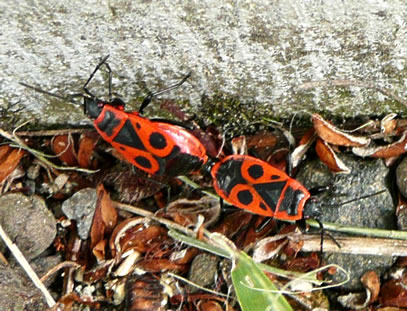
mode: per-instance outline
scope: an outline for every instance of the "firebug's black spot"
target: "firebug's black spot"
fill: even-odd
[[[282,178],[280,176],[276,175],[272,175],[270,179],[272,180],[276,180]]]
[[[147,169],[151,169],[152,165],[149,159],[146,158],[142,156],[138,156],[134,158],[135,162],[140,165],[140,166],[145,168]]]
[[[123,151],[126,151],[126,148],[122,146],[119,146],[119,149]]]
[[[139,129],[141,128],[141,126],[139,122],[136,123],[136,128]]]
[[[163,149],[167,146],[167,142],[165,138],[162,134],[155,132],[154,132],[150,135],[149,140],[149,142],[152,147],[156,149]]]
[[[253,197],[252,193],[248,190],[243,190],[238,192],[237,197],[240,203],[245,204],[243,205],[248,205],[253,201]]]
[[[264,171],[261,165],[255,164],[251,166],[250,166],[248,170],[249,176],[254,179],[257,179],[263,176],[264,172]]]

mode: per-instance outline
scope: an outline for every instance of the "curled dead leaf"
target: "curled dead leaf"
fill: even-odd
[[[393,131],[394,131],[397,126],[398,120],[394,119],[398,116],[397,115],[396,113],[390,113],[381,120],[380,124],[381,132],[385,134],[389,134]]]
[[[166,216],[169,216],[174,219],[174,221],[186,227],[190,226],[194,226],[197,224],[199,215],[204,215],[204,226],[207,227],[215,223],[219,218],[221,210],[219,200],[211,198],[212,197],[206,196],[198,200],[179,199],[169,204],[166,209]]]
[[[247,155],[247,143],[246,136],[242,136],[244,135],[238,137],[234,137],[231,142],[233,153],[234,154]]]
[[[365,137],[360,136],[356,136],[348,134],[334,126],[330,123],[325,120],[321,116],[317,114],[312,114],[312,121],[316,132],[319,137],[326,142],[335,145],[353,147],[367,146],[370,142],[370,139]]]
[[[406,153],[407,141],[407,131],[405,131],[397,142],[392,143],[385,146],[369,147],[356,147],[352,148],[352,152],[357,155],[363,157],[386,158],[390,158],[399,156]]]
[[[110,198],[110,196],[103,186],[103,184],[100,184],[97,188],[98,201],[97,204],[100,204],[101,208],[103,222],[106,227],[107,232],[111,232],[116,225],[118,216],[115,208]]]
[[[316,152],[321,161],[332,171],[338,173],[348,174],[352,171],[336,156],[336,154],[329,144],[319,138],[318,137],[316,144]]]
[[[253,260],[256,262],[262,262],[271,258],[277,255],[280,251],[287,243],[286,239],[287,235],[286,234],[282,235],[277,235],[270,237],[265,238],[257,242],[254,247],[253,252]]]
[[[198,311],[222,311],[224,310],[220,303],[216,301],[212,300],[201,300],[197,303],[197,307]]]
[[[369,303],[372,303],[376,301],[378,297],[380,289],[380,280],[376,272],[374,271],[368,271],[362,276],[361,281],[367,291],[370,291],[370,299]]]
[[[98,166],[97,165],[96,161],[93,156],[94,150],[98,141],[100,136],[96,133],[92,132],[93,133],[85,133],[81,135],[79,142],[79,146],[78,155],[77,157],[79,166],[83,168],[90,168],[94,169]]]
[[[216,232],[221,234],[224,235],[229,238],[233,236],[240,230],[249,224],[253,216],[253,215],[242,210],[243,211],[237,211],[229,215],[224,220],[224,221],[213,229],[212,232]]]
[[[97,200],[96,207],[90,234],[91,242],[91,249],[93,249],[100,241],[104,239],[105,234],[110,233],[116,225],[117,219],[117,212],[113,205],[107,192],[101,183],[97,188]]]
[[[106,252],[106,246],[107,242],[104,238],[104,240],[101,240],[93,247],[92,252],[94,255],[98,260],[99,261],[101,261],[107,258],[105,258]]]
[[[126,219],[118,224],[113,231],[110,237],[109,245],[113,258],[114,256],[117,262],[121,259],[121,255],[123,251],[122,245],[120,242],[122,238],[125,238],[126,232],[134,227],[137,230],[141,230],[150,223],[150,220],[144,218],[138,217],[131,218]]]
[[[10,153],[13,148],[8,145],[3,145],[1,146],[0,147],[0,163],[1,163],[6,159],[8,154]]]
[[[314,128],[310,128],[302,137],[298,144],[298,145],[294,150],[291,155],[291,159],[293,168],[296,168],[301,161],[304,157],[305,154],[309,149],[315,140],[316,136]]]
[[[26,154],[26,151],[19,149],[12,148],[7,145],[5,145],[0,147],[0,183],[2,182],[15,170],[23,156]]]
[[[51,146],[54,153],[62,162],[69,166],[76,166],[77,164],[77,157],[74,146],[74,142],[72,136],[72,135],[67,134],[69,135],[60,135],[54,136],[51,140]]]
[[[275,147],[276,144],[279,139],[275,133],[271,132],[260,131],[260,132],[255,134],[255,135],[247,137],[247,146],[249,149],[252,148],[271,148]]]
[[[116,276],[125,276],[129,275],[133,272],[136,267],[136,264],[139,259],[141,255],[138,251],[132,249],[125,255],[127,255],[116,270],[112,273]]]
[[[93,283],[103,279],[109,274],[114,264],[114,260],[110,259],[108,260],[104,260],[98,263],[96,267],[88,271],[84,272],[83,277],[83,281],[87,283]]]

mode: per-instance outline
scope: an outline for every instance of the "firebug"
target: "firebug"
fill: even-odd
[[[239,208],[248,210],[253,213],[265,216],[273,217],[277,219],[298,221],[308,217],[316,218],[320,215],[320,211],[316,201],[311,196],[309,192],[303,185],[280,170],[261,160],[247,155],[230,155],[214,163],[207,162],[213,179],[214,189],[221,198]]]
[[[112,71],[107,62],[108,54],[95,68],[83,87],[85,94],[80,94],[84,99],[84,112],[93,122],[95,128],[102,138],[112,145],[129,163],[150,174],[175,176],[185,174],[198,169],[207,161],[207,157],[205,148],[198,139],[181,126],[160,120],[149,119],[142,116],[143,109],[148,106],[153,97],[173,89],[184,83],[189,76],[185,76],[181,81],[165,89],[148,95],[141,104],[138,112],[124,112],[125,104],[121,98],[112,98],[111,84],[112,80]],[[109,71],[109,100],[107,101],[98,98],[88,90],[89,83],[103,64]],[[66,98],[42,90],[24,83],[20,84],[44,93],[64,99]]]

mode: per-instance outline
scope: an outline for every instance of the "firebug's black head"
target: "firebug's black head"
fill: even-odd
[[[84,96],[84,114],[88,116],[91,119],[96,119],[100,114],[103,109],[103,108],[106,103],[95,98]]]
[[[306,203],[304,207],[303,214],[303,218],[306,219],[311,218],[315,219],[319,219],[322,214],[321,205],[321,204],[315,197],[311,197]]]
[[[109,105],[114,107],[120,110],[124,110],[125,104],[120,98],[115,98],[110,102],[104,101],[94,97],[83,96],[84,98],[84,114],[88,116],[91,119],[95,119],[99,116],[103,109],[105,105]]]

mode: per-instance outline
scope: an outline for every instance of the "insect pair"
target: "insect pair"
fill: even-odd
[[[184,175],[202,168],[210,172],[215,190],[220,197],[236,207],[250,211],[257,214],[283,220],[293,220],[298,221],[311,217],[317,219],[320,214],[316,201],[312,199],[310,193],[303,185],[280,170],[261,160],[247,155],[231,155],[219,160],[208,158],[204,145],[184,127],[168,121],[149,119],[142,116],[143,111],[154,97],[178,87],[185,82],[189,75],[185,76],[181,81],[163,90],[148,95],[141,104],[138,112],[124,112],[125,104],[120,98],[112,98],[112,71],[107,62],[107,55],[96,67],[83,87],[85,94],[80,94],[84,99],[84,113],[93,120],[94,126],[103,139],[112,145],[129,163],[150,174],[175,176]],[[88,90],[88,86],[95,74],[104,64],[109,72],[109,100],[105,101],[98,98]],[[21,82],[22,85],[43,93],[65,99],[66,98],[42,90]]]

